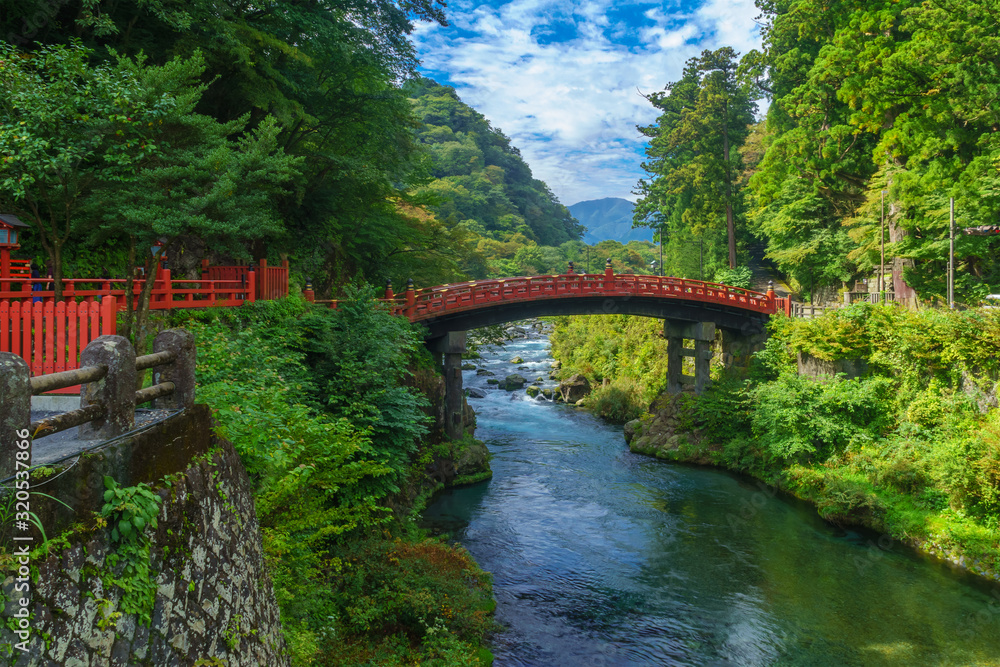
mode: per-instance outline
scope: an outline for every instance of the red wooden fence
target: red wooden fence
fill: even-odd
[[[27,361],[32,375],[41,375],[79,368],[79,354],[89,342],[101,335],[116,333],[117,304],[114,298],[106,298],[99,301],[84,302],[66,301],[60,302],[0,301],[0,350],[17,354]],[[79,393],[79,385],[60,390],[56,393]]]
[[[256,267],[252,265],[244,266],[208,266],[208,260],[203,260],[202,267],[202,279],[210,280],[247,281],[251,276],[255,277],[256,287],[256,298],[262,300],[268,300],[284,298],[288,295],[288,263],[285,259],[279,267],[268,266],[266,259],[261,259]]]
[[[169,270],[162,270],[160,279],[154,282],[150,300],[150,310],[160,310],[178,308],[231,307],[241,305],[246,301],[256,301],[255,273],[251,273],[245,282],[241,280],[200,280],[172,279]],[[99,299],[110,299],[118,304],[118,310],[126,310],[126,281],[122,279],[65,279],[63,297],[67,301],[79,299],[89,302]],[[10,278],[11,290],[0,290],[0,302],[29,302],[39,299],[46,302],[55,301],[51,278]],[[133,284],[133,295],[137,303],[143,284],[141,279],[136,279]],[[39,283],[48,288],[38,291],[32,291],[32,286]]]

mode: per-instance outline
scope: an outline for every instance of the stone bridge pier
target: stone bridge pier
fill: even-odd
[[[680,393],[685,385],[693,385],[696,394],[700,394],[711,385],[710,371],[717,328],[714,322],[690,322],[664,319],[664,336],[668,342],[667,392]],[[766,330],[754,328],[742,332],[719,327],[718,346],[724,368],[739,368],[745,371],[754,352],[762,349],[767,338]],[[683,373],[683,357],[694,357],[694,375],[690,376]],[[684,347],[684,340],[693,340],[693,349]]]
[[[710,366],[713,355],[712,346],[715,339],[716,325],[712,322],[686,322],[664,319],[664,336],[668,342],[667,354],[668,358],[667,391],[673,394],[681,392],[684,385],[693,385],[695,393],[700,394],[711,384],[710,375]],[[685,375],[682,368],[684,357],[694,357],[694,376]],[[684,347],[684,340],[694,340],[694,349]]]
[[[466,341],[467,331],[451,331],[440,337],[428,340],[426,344],[438,363],[443,363],[443,373],[445,381],[445,433],[448,438],[455,440],[462,439],[464,432],[464,424],[463,401],[464,396],[461,366],[462,362],[462,356],[466,351]]]

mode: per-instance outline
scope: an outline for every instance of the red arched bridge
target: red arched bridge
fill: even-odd
[[[446,431],[452,439],[463,436],[463,399],[461,366],[468,329],[541,316],[570,315],[625,314],[663,319],[667,350],[667,390],[679,393],[686,384],[699,393],[710,384],[709,369],[716,344],[726,365],[743,362],[763,343],[767,318],[779,311],[789,314],[790,300],[776,297],[772,289],[765,293],[714,283],[670,277],[614,274],[608,259],[604,274],[569,274],[511,278],[450,284],[416,290],[410,281],[405,292],[394,295],[390,284],[383,300],[393,306],[393,312],[427,327],[426,343],[444,366]],[[694,376],[684,375],[684,357],[693,357]],[[694,341],[691,347],[685,347],[685,340]]]
[[[387,287],[384,301],[392,304],[394,312],[427,326],[430,340],[454,331],[465,331],[489,325],[548,315],[626,314],[689,322],[711,322],[721,328],[745,333],[760,333],[769,316],[779,311],[786,312],[790,301],[775,296],[773,292],[764,293],[710,282],[670,277],[621,274],[614,274],[609,265],[604,274],[568,274],[510,278],[449,284],[430,288],[414,289],[411,282],[405,292],[395,294]]]

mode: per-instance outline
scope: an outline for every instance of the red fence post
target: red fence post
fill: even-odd
[[[613,270],[612,263],[610,258],[607,258],[605,266],[605,276],[604,287],[607,292],[613,290],[614,284],[614,275]]]
[[[171,275],[171,270],[164,268],[161,272],[163,283],[163,287],[164,291],[161,299],[168,303],[167,304],[166,308],[172,308],[173,294]]]
[[[256,272],[252,271],[248,271],[246,298],[244,302],[255,302],[257,293],[256,286]]]
[[[11,274],[10,263],[10,251],[9,247],[0,248],[0,278],[9,278]],[[11,285],[7,282],[0,282],[0,291],[8,291]]]
[[[390,278],[386,282],[386,286],[384,295],[384,299],[389,300],[395,299],[392,288],[392,283]]]
[[[36,350],[36,357],[45,375],[54,372],[54,343],[53,339],[54,331],[54,302],[46,301],[41,312],[41,317],[36,318],[36,327],[41,330],[36,332],[36,342],[39,346]]]
[[[115,335],[117,323],[117,303],[115,298],[111,297],[104,297],[100,303],[101,321],[101,335]]]
[[[0,301],[0,352],[8,352],[12,351],[10,337],[11,339],[11,321],[10,312],[11,306],[9,301]]]
[[[54,364],[53,371],[56,372],[67,370],[66,363],[66,339],[67,301],[61,301],[56,304],[54,316],[54,336],[55,340],[54,347]],[[75,303],[75,301],[70,301],[70,303]]]

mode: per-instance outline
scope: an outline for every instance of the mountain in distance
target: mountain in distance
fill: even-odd
[[[596,200],[581,201],[568,207],[570,212],[587,230],[582,238],[585,243],[592,245],[605,240],[613,240],[626,244],[631,240],[649,241],[652,237],[652,230],[648,228],[632,228],[633,202],[620,198],[604,198]]]

